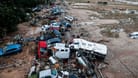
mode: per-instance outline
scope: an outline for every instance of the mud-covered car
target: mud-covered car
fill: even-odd
[[[21,44],[10,44],[4,47],[5,48],[0,48],[0,56],[11,55],[9,54],[14,54],[18,53],[22,51],[22,48]]]

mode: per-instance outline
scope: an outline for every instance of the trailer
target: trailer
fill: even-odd
[[[68,46],[72,49],[78,50],[81,49],[89,51],[91,51],[91,54],[93,54],[97,57],[103,58],[104,59],[107,54],[107,46],[106,45],[93,42],[88,41],[83,39],[78,38],[76,38],[72,40],[74,41]]]

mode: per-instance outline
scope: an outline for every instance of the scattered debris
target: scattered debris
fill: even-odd
[[[29,55],[31,52],[34,58],[35,57],[33,61],[29,64],[32,56],[25,56],[23,57],[25,58],[21,60],[17,59],[13,61],[15,62],[10,64],[6,63],[0,64],[0,70],[8,68],[26,67],[22,69],[29,71],[27,74],[28,78],[37,78],[37,77],[41,78],[45,77],[52,78],[88,78],[106,78],[103,72],[103,70],[107,68],[107,64],[104,64],[104,61],[109,52],[107,51],[109,50],[105,44],[110,44],[108,43],[112,41],[108,38],[102,39],[104,38],[94,40],[94,38],[90,37],[91,33],[95,32],[92,31],[101,26],[106,26],[107,28],[108,29],[101,27],[104,29],[101,32],[102,35],[107,34],[111,37],[112,36],[116,38],[119,37],[119,33],[123,32],[126,30],[122,27],[109,28],[106,25],[114,24],[118,26],[121,25],[129,25],[134,24],[134,19],[132,18],[122,19],[124,18],[115,19],[111,18],[107,19],[103,17],[111,13],[110,8],[109,10],[102,8],[104,7],[108,7],[110,6],[105,6],[101,7],[102,11],[104,13],[102,17],[100,12],[98,12],[99,6],[98,8],[94,7],[99,5],[93,4],[89,1],[86,3],[77,3],[73,4],[73,7],[85,8],[92,7],[96,8],[94,12],[88,11],[85,13],[79,14],[81,19],[77,20],[76,19],[77,15],[80,11],[76,12],[76,17],[70,15],[72,14],[65,11],[70,11],[70,10],[66,8],[69,8],[63,0],[63,5],[59,3],[54,3],[53,6],[48,7],[44,6],[38,6],[32,9],[35,13],[36,14],[32,19],[29,26],[38,26],[36,27],[32,27],[28,29],[30,31],[23,35],[17,34],[12,40],[21,44],[22,44],[23,50],[27,48],[31,48],[26,52],[20,55],[26,54]],[[112,11],[113,14],[118,13],[132,14],[137,14],[137,10],[131,10],[123,8],[119,8],[121,9],[113,9]],[[130,38],[137,38],[137,32],[129,34]],[[102,1],[98,1],[98,4],[103,5],[109,5],[108,2]],[[94,28],[91,32],[87,32],[86,28],[90,29],[90,26]],[[76,28],[78,33],[72,34],[74,32],[75,26]],[[15,43],[11,41],[7,43],[8,45],[13,44]],[[36,46],[34,48],[34,44],[29,44],[34,42]],[[114,46],[113,42],[110,46]],[[28,59],[29,57],[29,61],[24,59]],[[83,17],[85,17],[86,18],[84,20]],[[100,19],[100,18],[104,18],[105,19]],[[30,45],[31,46],[26,46],[26,45]],[[26,63],[28,63],[27,67]],[[11,57],[13,56],[8,55]],[[87,16],[84,15],[89,15]],[[81,27],[83,26],[84,28]],[[30,66],[30,71],[29,69]]]

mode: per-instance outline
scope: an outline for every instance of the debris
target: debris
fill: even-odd
[[[53,64],[55,64],[57,62],[51,55],[49,58],[49,61]]]

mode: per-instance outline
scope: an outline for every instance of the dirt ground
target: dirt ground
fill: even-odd
[[[108,42],[102,42],[107,45],[109,49],[108,54],[106,60],[109,64],[103,71],[105,78],[136,78],[138,77],[137,72],[138,74],[138,61],[137,63],[138,55],[138,47],[137,49],[138,43],[137,45],[138,41],[137,39],[130,39],[125,31],[122,31],[117,34],[119,34],[119,38],[113,38],[104,36],[99,32],[101,32],[103,28],[101,28],[102,25],[107,26],[105,25],[112,24],[110,25],[115,24],[117,25],[119,21],[118,19],[108,19],[108,20],[103,18],[101,19],[99,17],[101,17],[101,14],[96,12],[95,10],[82,9],[83,5],[82,7],[83,2],[82,4],[81,2],[81,8],[73,8],[75,7],[70,8],[69,12],[78,19],[78,21],[74,23],[79,24],[83,22],[85,22],[86,23],[82,25],[78,25],[74,26],[75,31],[77,34],[82,33],[86,34],[87,33],[88,33],[87,37],[83,36],[82,38],[84,38],[91,41],[97,41],[103,39],[110,41]],[[98,19],[90,19],[90,16],[96,16],[100,16],[96,18],[99,18],[98,21],[96,22],[94,22]],[[85,2],[84,5],[85,8],[87,5]],[[91,3],[88,3],[88,7],[90,4],[91,6]],[[121,4],[121,8],[124,6],[122,5]],[[111,9],[112,8],[108,6],[108,8],[109,8]],[[83,29],[84,31],[79,31]],[[79,5],[80,4],[76,5],[79,6]],[[132,30],[135,31],[135,29]],[[124,5],[125,6],[126,8],[126,5]],[[99,11],[98,8],[97,10]],[[112,21],[113,20],[115,21]],[[91,22],[93,23],[90,23]]]
[[[70,9],[68,10],[69,14],[73,16],[79,20],[75,21],[73,26],[74,32],[76,35],[80,35],[80,33],[83,33],[83,36],[80,37],[91,41],[97,41],[104,40],[108,42],[100,42],[107,45],[109,50],[108,49],[108,54],[106,60],[104,60],[110,64],[104,69],[103,68],[103,73],[105,77],[106,78],[138,78],[138,61],[137,63],[138,55],[138,47],[137,49],[138,43],[137,45],[138,41],[137,39],[131,39],[129,38],[127,33],[124,31],[118,32],[119,36],[118,38],[114,38],[105,36],[102,35],[101,32],[104,28],[100,26],[103,26],[110,25],[114,24],[117,25],[119,21],[118,19],[112,19],[114,18],[108,19],[104,19],[104,16],[100,13],[99,13],[94,9],[95,10],[82,9],[82,4],[80,9],[76,8],[73,8],[73,5],[69,5]],[[0,78],[25,78],[25,76],[27,73],[31,65],[31,62],[34,56],[33,57],[34,52],[33,50],[35,46],[31,46],[35,44],[33,43],[29,43],[29,45],[24,47],[24,49],[22,53],[15,55],[14,55],[10,57],[0,58],[0,62],[2,65],[2,60],[4,60],[4,64],[11,64],[16,62],[17,64],[11,67],[3,69],[0,70]],[[19,24],[19,30],[18,32],[23,34],[23,35],[27,37],[30,36],[35,36],[39,33],[40,29],[39,27],[30,27],[28,23],[22,23],[24,24]],[[92,5],[96,5],[92,3],[87,3],[86,5],[85,3],[85,8],[88,4],[88,6]],[[122,7],[132,7],[134,6],[120,5],[122,9]],[[108,6],[106,6],[105,9],[108,8],[108,10],[112,10],[110,9],[114,7]],[[99,12],[101,6],[98,6],[96,7]],[[102,11],[104,9],[103,5],[102,7]],[[13,60],[8,60],[10,58]]]
[[[10,77],[15,78],[25,78],[28,73],[29,70],[32,64],[31,65],[32,61],[32,60],[34,56],[34,52],[35,52],[34,50],[35,46],[34,42],[30,42],[28,46],[24,46],[23,49],[24,50],[20,53],[13,55],[4,57],[0,57],[0,66],[1,64],[0,68],[1,67],[5,65],[8,67],[4,68],[1,68],[0,71],[0,78],[12,78]],[[29,33],[31,28],[33,33],[34,32],[33,27],[29,27],[28,25],[30,24],[27,23],[23,23],[18,25],[19,29],[20,30],[12,34],[16,35],[16,33],[21,34],[25,37],[32,36],[32,34],[30,35],[28,35],[28,31]],[[36,27],[35,29],[37,29]],[[11,37],[12,39],[12,36]]]

